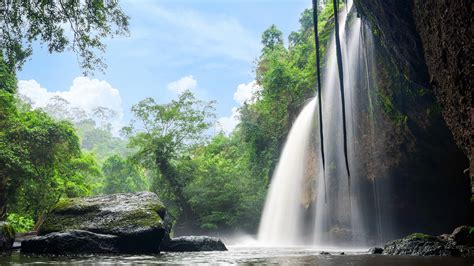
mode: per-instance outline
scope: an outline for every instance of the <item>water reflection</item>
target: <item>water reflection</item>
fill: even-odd
[[[401,265],[416,266],[420,265],[441,266],[448,265],[452,266],[461,265],[473,265],[474,258],[432,257],[385,256],[379,255],[370,255],[358,250],[327,250],[331,254],[325,255],[321,255],[321,250],[314,249],[298,248],[229,247],[229,251],[225,252],[200,252],[178,253],[163,253],[158,255],[136,256],[138,255],[104,256],[58,257],[48,257],[26,256],[16,253],[8,258],[0,257],[0,265],[26,265],[30,264],[53,265],[69,265],[76,264],[99,265],[108,265],[119,264],[126,265],[147,264],[174,265],[178,264],[187,265],[212,264],[229,264],[250,265],[267,264],[290,265]],[[344,255],[339,254],[344,251]]]

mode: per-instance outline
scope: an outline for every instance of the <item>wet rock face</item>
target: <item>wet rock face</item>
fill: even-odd
[[[411,1],[358,0],[354,1],[358,12],[374,26],[375,26],[380,37],[385,44],[388,51],[392,56],[400,71],[410,80],[422,86],[428,86],[428,71],[424,59],[422,42],[416,29],[412,11],[412,5]]]
[[[441,108],[442,115],[452,134],[457,145],[470,160],[471,189],[474,190],[474,153],[472,134],[474,112],[472,111],[471,64],[471,2],[464,0],[422,0],[400,1],[368,0],[355,0],[355,5],[364,18],[370,22],[380,36],[390,56],[407,79],[418,84],[431,88]]]
[[[227,249],[223,242],[219,239],[214,237],[202,236],[182,236],[184,237],[173,238],[166,246],[162,248],[162,251],[175,252],[186,252],[207,251],[227,251]]]
[[[425,256],[459,256],[460,254],[459,250],[451,243],[438,238],[427,235],[421,234],[414,234],[402,239],[396,240],[390,242],[385,245],[383,254],[390,255],[402,255]]]
[[[471,233],[469,226],[462,226],[457,228],[456,228],[452,234],[446,234],[438,236],[433,236],[417,233],[410,235],[404,238],[388,242],[384,247],[383,254],[390,255],[402,255],[425,256],[462,256],[469,257],[474,255],[474,232]]]
[[[12,248],[15,238],[15,231],[11,225],[9,223],[5,222],[0,222],[0,255],[3,254],[10,254],[12,250]]]
[[[21,253],[36,254],[48,254],[57,255],[80,254],[97,254],[101,253],[110,254],[122,251],[119,245],[118,236],[98,234],[86,231],[78,230],[73,230],[66,232],[58,232],[36,237],[22,241],[21,248]]]
[[[121,249],[133,252],[148,253],[158,252],[161,241],[171,230],[171,220],[167,213],[164,205],[158,198],[156,194],[149,192],[141,192],[139,193],[127,193],[85,198],[80,198],[66,199],[58,203],[48,215],[39,231],[39,235],[44,235],[55,232],[62,232],[70,230],[83,230],[98,234],[116,236],[120,242]],[[67,235],[63,237],[71,237],[73,236]]]
[[[423,43],[424,53],[430,76],[430,84],[442,108],[442,112],[446,122],[451,130],[458,146],[462,148],[465,154],[472,157],[472,146],[471,139],[473,127],[472,106],[471,69],[472,62],[471,45],[472,41],[471,28],[471,2],[464,0],[414,0],[413,13],[417,30]]]
[[[471,232],[471,228],[467,226],[463,226],[456,228],[450,236],[452,240],[456,242],[456,244],[461,245],[474,246],[474,232]]]

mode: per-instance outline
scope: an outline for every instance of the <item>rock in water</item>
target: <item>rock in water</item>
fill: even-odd
[[[0,254],[11,254],[12,248],[15,238],[15,231],[14,229],[9,223],[5,222],[0,222]]]
[[[372,247],[374,248],[370,248],[368,252],[371,254],[382,254],[384,250],[382,248],[378,247]]]
[[[411,235],[404,238],[388,242],[384,248],[383,254],[390,255],[403,255],[426,256],[460,256],[460,252],[452,242],[446,241],[440,238],[428,235],[417,233]]]
[[[455,229],[451,235],[451,239],[455,241],[457,245],[461,245],[474,246],[474,232],[471,232],[471,227],[467,226],[460,226]]]
[[[179,237],[171,239],[168,245],[162,247],[162,251],[175,252],[183,252],[204,251],[227,251],[227,249],[223,242],[219,239],[214,237],[204,236],[182,236],[184,237]]]
[[[388,242],[384,248],[383,254],[392,255],[404,255],[427,256],[453,256],[474,257],[474,233],[471,226],[460,226],[454,230],[452,234],[444,234],[436,237],[424,234],[416,233],[401,239]]]
[[[126,193],[84,198],[62,199],[47,216],[39,231],[39,235],[44,235],[55,232],[62,232],[70,230],[80,230],[89,231],[98,234],[117,236],[120,246],[121,251],[129,253],[148,253],[159,252],[159,247],[162,240],[170,231],[172,224],[165,207],[156,194],[149,192],[141,192],[137,193]]]
[[[79,254],[108,253],[108,254],[121,252],[117,236],[98,234],[86,231],[78,230],[73,230],[65,232],[58,232],[36,237],[22,241],[21,248],[21,253],[46,254],[58,255]]]

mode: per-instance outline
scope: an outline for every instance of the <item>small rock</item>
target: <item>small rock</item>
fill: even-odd
[[[12,249],[15,250],[22,248],[21,247],[21,242],[17,242],[15,241],[12,246]]]
[[[470,229],[472,229],[468,226],[460,226],[455,229],[451,235],[451,238],[455,241],[457,245],[461,245],[474,246],[474,233],[470,233]]]
[[[340,252],[339,255],[345,255],[345,253],[344,252]]]
[[[370,254],[382,254],[384,250],[382,249],[384,248],[376,247],[372,247],[374,248],[370,248],[369,251]]]
[[[227,249],[223,242],[219,239],[214,237],[204,236],[182,236],[184,237],[179,237],[171,239],[167,245],[162,247],[161,251],[176,252],[182,252],[203,251],[227,251]]]
[[[7,254],[7,255],[11,254],[14,241],[15,241],[15,231],[13,227],[10,224],[6,222],[0,222],[0,254]]]
[[[325,251],[321,251],[320,254],[321,255],[330,255],[330,253]]]

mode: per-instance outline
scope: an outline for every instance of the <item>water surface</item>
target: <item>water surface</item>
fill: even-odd
[[[321,250],[304,248],[274,248],[252,247],[229,247],[229,251],[223,252],[199,252],[177,253],[162,253],[158,255],[149,255],[145,256],[141,255],[111,255],[68,257],[52,257],[26,256],[16,252],[10,258],[0,257],[0,265],[38,265],[56,265],[60,264],[67,265],[79,264],[96,265],[100,265],[123,264],[127,265],[138,264],[150,264],[173,265],[180,264],[185,265],[208,264],[232,264],[249,265],[268,264],[291,265],[378,265],[390,266],[393,265],[422,266],[426,265],[435,266],[442,266],[473,265],[474,258],[432,257],[397,256],[373,255],[368,254],[362,251],[354,250],[347,250],[341,251],[329,250],[330,255],[320,255]],[[339,254],[344,251],[344,255]]]

